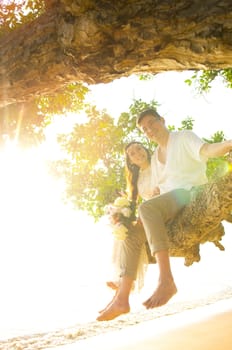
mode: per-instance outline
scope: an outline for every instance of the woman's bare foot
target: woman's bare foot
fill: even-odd
[[[97,312],[102,313],[104,312],[104,311],[110,307],[110,306],[114,301],[117,295],[117,290],[116,292],[111,300],[106,306],[107,307],[105,307],[101,310]]]
[[[165,280],[167,281],[163,281],[159,282],[158,286],[150,298],[146,300],[143,304],[147,309],[156,308],[154,307],[159,307],[167,303],[177,292],[177,288],[173,280]]]
[[[107,321],[112,320],[121,315],[126,313],[130,312],[130,307],[129,303],[122,303],[116,298],[114,298],[113,302],[110,303],[108,307],[105,308],[102,312],[97,318],[98,321]]]
[[[113,302],[117,294],[117,289],[118,291],[119,286],[119,282],[116,282],[108,281],[107,280],[106,285],[113,290],[115,290],[116,292],[113,297],[111,301],[108,303],[106,307],[99,311],[97,312],[101,313],[105,311]]]
[[[106,284],[108,287],[114,290],[117,290],[119,287],[119,282],[107,281]]]

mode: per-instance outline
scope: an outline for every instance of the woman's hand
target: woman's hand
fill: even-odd
[[[152,197],[154,197],[160,195],[160,191],[159,187],[155,187],[152,193]]]

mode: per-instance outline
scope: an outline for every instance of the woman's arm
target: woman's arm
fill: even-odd
[[[207,158],[210,158],[222,156],[228,153],[232,150],[232,140],[230,140],[226,141],[217,143],[207,143],[203,144],[200,150],[200,155]]]

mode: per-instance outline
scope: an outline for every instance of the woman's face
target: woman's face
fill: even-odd
[[[134,164],[143,169],[144,168],[146,168],[149,164],[148,156],[146,151],[142,145],[135,143],[129,146],[126,151],[127,154],[132,165],[133,164]]]

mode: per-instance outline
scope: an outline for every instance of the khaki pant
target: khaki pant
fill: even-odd
[[[157,251],[164,250],[168,250],[169,246],[169,243],[166,226],[166,222],[171,222],[176,216],[190,200],[190,191],[182,189],[177,189],[146,201],[139,206],[139,216],[144,226],[145,234],[141,229],[128,235],[122,245],[120,260],[121,277],[126,275],[136,280],[137,270],[142,246],[147,240],[153,257]]]

